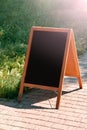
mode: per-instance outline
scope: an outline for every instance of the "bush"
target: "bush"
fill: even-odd
[[[76,43],[78,54],[82,54],[87,48],[87,28],[86,24],[87,18],[87,13],[84,9],[79,10],[77,6],[75,8],[76,1],[70,0],[65,1],[58,0],[52,1],[54,0],[0,0],[0,97],[14,98],[18,93],[18,89],[23,69],[24,64],[25,54],[27,46],[26,43],[28,43],[28,39],[31,26],[44,26],[66,28],[71,28],[74,30],[76,41]]]

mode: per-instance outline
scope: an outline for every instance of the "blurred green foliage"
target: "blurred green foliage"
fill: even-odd
[[[83,6],[83,8],[78,6],[78,1],[72,0],[62,0],[64,1],[58,0],[0,0],[0,97],[14,98],[18,93],[18,89],[23,69],[24,64],[25,56],[28,40],[30,29],[33,26],[44,26],[66,28],[71,28],[74,30],[78,54],[82,54],[87,48],[87,25],[86,27],[87,21],[87,12]]]

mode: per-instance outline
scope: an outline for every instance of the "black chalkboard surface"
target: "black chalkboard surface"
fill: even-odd
[[[62,67],[64,55],[65,49],[67,38],[67,32],[61,32],[57,31],[57,32],[48,31],[44,30],[45,31],[39,30],[35,30],[33,33],[31,45],[30,56],[28,60],[27,71],[26,69],[25,83],[36,84],[47,86],[54,87],[59,87],[60,76],[61,74]]]

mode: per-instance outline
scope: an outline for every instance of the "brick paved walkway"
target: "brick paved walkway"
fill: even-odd
[[[12,100],[0,99],[0,130],[86,130],[87,128],[87,82],[87,62],[85,54],[80,60],[79,58],[80,64],[83,80],[83,89],[79,89],[78,83],[77,83],[75,79],[70,80],[66,78],[65,77],[63,88],[63,92],[61,100],[60,109],[58,110],[55,109],[56,97],[57,94],[55,92],[51,91],[41,90],[37,89],[33,89],[29,92],[23,95],[23,98],[21,103],[19,104],[16,99],[14,100]]]

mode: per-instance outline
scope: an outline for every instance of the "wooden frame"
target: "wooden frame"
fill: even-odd
[[[23,74],[21,82],[20,87],[18,98],[18,99],[20,102],[23,94],[24,87],[38,88],[47,90],[58,91],[58,94],[56,104],[56,108],[59,108],[60,104],[60,100],[62,92],[62,88],[63,80],[65,75],[72,76],[73,76],[77,77],[79,82],[80,88],[82,88],[82,83],[80,73],[77,57],[76,48],[75,49],[75,44],[72,43],[75,43],[74,38],[74,37],[72,29],[57,28],[43,27],[32,27],[31,29],[30,36],[29,40],[28,45],[26,56],[24,68]],[[58,87],[46,85],[40,84],[26,83],[25,80],[26,75],[27,71],[27,68],[29,63],[31,51],[32,42],[35,30],[36,31],[47,32],[51,32],[55,33],[56,32],[61,33],[61,32],[63,33],[67,33],[66,41],[65,46],[62,65],[61,71],[60,78],[59,82]],[[75,70],[74,73],[70,70],[72,69],[67,69],[71,67],[69,67],[70,63],[72,64],[72,68],[75,68],[76,72]],[[72,55],[74,56],[74,60],[73,61]],[[74,64],[71,62],[75,61]],[[71,51],[70,49],[71,47]],[[69,54],[70,52],[70,56]]]

